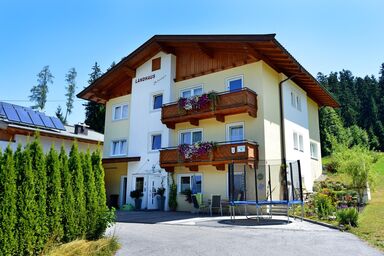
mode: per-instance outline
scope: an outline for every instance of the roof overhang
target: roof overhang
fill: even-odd
[[[200,51],[213,59],[215,52],[222,51],[243,53],[246,58],[257,60],[262,60],[278,72],[292,78],[295,83],[307,92],[308,96],[321,106],[339,107],[339,103],[335,99],[325,88],[321,86],[318,82],[275,38],[275,34],[267,34],[263,35],[155,35],[134,51],[77,95],[77,97],[105,104],[111,98],[129,94],[131,93],[132,85],[132,80],[136,75],[136,69],[160,51],[167,53],[173,54],[177,56],[187,49],[191,49]]]
[[[122,163],[135,162],[140,161],[141,157],[137,156],[135,157],[128,157],[112,158],[103,158],[102,161],[103,164],[118,163]]]

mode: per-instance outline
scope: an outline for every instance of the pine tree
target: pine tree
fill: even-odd
[[[81,154],[82,158],[82,165],[84,177],[85,193],[86,202],[87,220],[87,231],[86,231],[88,239],[95,239],[95,234],[98,215],[98,206],[97,193],[95,185],[95,181],[94,172],[92,168],[92,163],[91,156],[89,148],[85,154]]]
[[[92,101],[88,101],[88,102],[84,104],[86,113],[85,123],[90,126],[90,128],[101,133],[104,133],[104,128],[105,110],[105,106],[102,104],[97,103]],[[93,73],[89,74],[89,78],[88,83],[91,84],[101,76],[102,74],[101,70],[99,65],[98,65],[96,61],[94,65],[92,68],[92,72]]]
[[[33,88],[29,91],[32,93],[29,97],[32,102],[35,102],[35,105],[31,108],[37,109],[44,110],[47,99],[47,95],[49,90],[48,88],[48,84],[52,84],[54,76],[50,73],[49,66],[45,66],[39,73],[38,76],[38,80],[37,78],[38,83],[37,85],[32,87]]]
[[[38,251],[43,249],[48,239],[48,224],[46,211],[47,195],[47,176],[45,162],[45,157],[42,146],[39,140],[39,136],[37,135],[32,143],[28,145],[30,151],[30,155],[32,160],[32,169],[35,173],[36,177],[35,184],[37,209],[37,214],[36,218],[37,224],[36,229],[37,241],[36,246]]]
[[[66,89],[67,91],[65,95],[67,97],[66,104],[66,111],[64,121],[65,119],[65,123],[67,122],[67,118],[72,112],[74,100],[76,85],[76,81],[77,73],[75,69],[76,68],[71,68],[66,75],[66,80],[67,84]]]
[[[0,154],[0,229],[1,231],[0,236],[1,240],[0,245],[0,255],[10,255],[17,254],[18,241],[16,233],[17,213],[16,200],[17,196],[16,179],[16,175],[14,167],[13,153],[9,144],[4,153],[3,158]]]
[[[32,160],[29,146],[23,152],[20,144],[19,144],[14,156],[15,160],[15,165],[18,177],[17,181],[18,193],[17,201],[18,217],[17,228],[19,247],[18,249],[19,255],[35,255],[35,248],[37,239],[36,232],[37,221],[36,218],[38,217],[37,208],[35,186],[35,181],[38,177],[35,178],[35,173],[32,167]]]
[[[69,170],[68,163],[68,158],[65,150],[62,144],[59,157],[62,185],[63,192],[62,195],[62,224],[64,233],[63,234],[63,241],[68,242],[74,240],[76,237],[77,232],[76,219],[75,213],[77,208],[75,204],[75,201],[73,193],[72,182],[72,176]]]
[[[58,155],[53,145],[52,144],[51,148],[46,157],[47,186],[47,211],[48,228],[50,235],[56,238],[56,241],[60,241],[63,235],[62,220],[62,190],[61,181],[60,164]]]
[[[63,112],[61,106],[59,105],[56,110],[55,114],[58,119],[60,119],[60,121],[64,124],[66,124],[66,121],[63,115]]]
[[[84,190],[84,178],[81,161],[77,143],[75,142],[72,146],[70,153],[69,161],[68,166],[69,164],[69,170],[72,176],[72,185],[76,208],[75,213],[75,229],[77,237],[81,237],[85,236],[87,219],[86,212],[86,206]]]

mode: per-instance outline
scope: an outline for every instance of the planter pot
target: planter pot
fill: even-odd
[[[141,198],[139,199],[135,199],[135,210],[140,210],[141,209],[142,199]]]
[[[166,197],[162,196],[158,196],[157,198],[158,208],[160,211],[164,211],[165,207],[165,201]]]

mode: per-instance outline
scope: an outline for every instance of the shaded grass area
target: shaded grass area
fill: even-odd
[[[103,238],[95,241],[77,240],[51,248],[45,255],[48,256],[110,256],[115,255],[116,251],[118,250],[120,246],[116,238],[112,237],[113,238]]]
[[[375,246],[384,251],[384,158],[383,156],[374,164],[373,168],[375,173],[375,189],[371,193],[372,199],[359,216],[359,227],[351,229],[351,232]]]

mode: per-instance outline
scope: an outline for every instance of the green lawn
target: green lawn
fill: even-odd
[[[366,207],[359,217],[359,227],[351,229],[351,232],[375,246],[384,251],[384,157],[381,157],[378,162],[377,161],[373,167],[376,175],[375,180],[375,187],[374,191],[371,191],[372,199]]]

